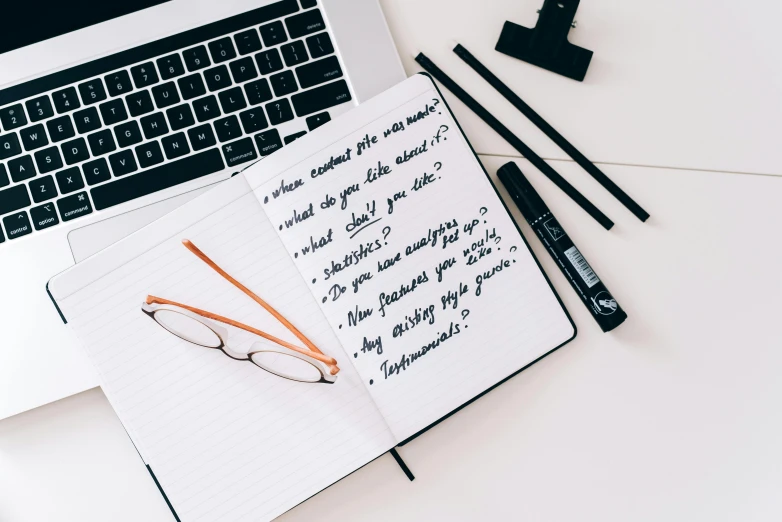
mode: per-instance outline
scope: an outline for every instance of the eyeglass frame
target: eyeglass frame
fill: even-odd
[[[279,377],[299,382],[334,384],[339,369],[335,359],[326,355],[281,314],[253,292],[231,276],[216,264],[188,239],[183,239],[182,242],[185,247],[219,274],[259,304],[301,341],[307,348],[302,348],[263,331],[226,317],[180,303],[151,295],[142,303],[142,311],[164,329],[177,337],[193,344],[207,348],[218,349],[232,359],[241,361],[246,360],[262,369]],[[155,317],[155,313],[162,309],[167,309],[195,320],[211,330],[220,340],[221,345],[214,348],[202,345],[183,338],[159,322]],[[263,352],[277,353],[299,359],[313,366],[321,375],[320,381],[304,381],[279,374],[261,366],[252,359],[252,355]],[[242,329],[288,349],[290,352],[268,349],[251,351],[244,354],[231,350],[226,343],[228,330],[211,322],[215,321]],[[176,309],[160,307],[175,307]]]

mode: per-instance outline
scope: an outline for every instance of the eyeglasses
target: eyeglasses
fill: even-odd
[[[250,362],[264,370],[283,378],[306,383],[334,383],[339,370],[335,359],[326,355],[288,320],[262,299],[224,271],[191,242],[185,238],[183,245],[224,278],[255,301],[299,339],[307,348],[302,348],[263,331],[219,315],[183,304],[150,295],[142,305],[142,311],[170,333],[185,341],[202,347],[220,350],[231,359]],[[229,331],[218,323],[232,326],[259,336],[261,340],[255,342],[248,353],[233,350],[228,343]]]

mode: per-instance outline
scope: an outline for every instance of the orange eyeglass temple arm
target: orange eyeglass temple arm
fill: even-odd
[[[314,352],[301,348],[260,330],[231,319],[200,309],[169,300],[149,295],[146,299],[147,304],[173,305],[184,309],[199,315],[222,323],[231,325],[241,329],[255,334],[268,340],[290,349],[318,360],[329,366],[333,376],[339,371],[336,360],[319,352]]]
[[[188,239],[182,239],[183,245],[223,277],[255,301],[265,309],[307,346],[312,351],[318,353],[322,353],[310,340],[291,323],[271,306],[253,292],[231,276],[216,264]]]

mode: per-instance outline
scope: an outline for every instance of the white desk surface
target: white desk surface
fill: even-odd
[[[284,521],[508,520],[616,522],[674,520],[745,521],[782,519],[782,416],[780,412],[782,348],[779,319],[782,314],[782,277],[779,273],[782,185],[780,177],[605,164],[600,167],[650,211],[653,219],[642,225],[572,162],[555,160],[551,164],[618,223],[607,233],[524,161],[518,161],[630,316],[615,333],[603,335],[525,224],[521,227],[580,329],[575,340],[400,450],[417,478],[409,483],[389,455],[380,458],[280,518]],[[95,389],[0,422],[0,521],[169,522],[173,519],[101,391]],[[585,154],[614,160],[627,153],[655,164],[654,144],[679,144],[673,156],[659,155],[663,165],[782,173],[769,142],[762,146],[750,138],[739,140],[728,152],[719,140],[708,143],[704,136],[768,138],[756,129],[773,130],[780,120],[769,122],[747,113],[741,104],[723,107],[737,123],[744,117],[747,126],[738,130],[714,120],[684,119],[698,128],[684,147],[681,127],[659,126],[659,114],[639,101],[636,116],[608,138],[608,126],[598,140],[576,117],[558,126],[579,135]],[[541,2],[493,0],[493,4],[450,0],[383,0],[395,37],[413,35],[414,43],[452,73],[494,111],[503,108],[470,72],[448,56],[447,36],[461,40],[476,54],[488,57],[496,35],[485,32],[490,18],[497,23]],[[510,153],[506,144],[458,105],[456,113],[479,152]],[[633,12],[627,5],[621,14],[637,19],[636,29],[665,47],[665,33],[651,26],[661,15],[638,3]],[[590,0],[581,8],[605,29],[615,15],[608,1]],[[611,55],[628,29],[616,27],[606,42],[595,40],[596,57]],[[536,106],[550,107],[556,92],[544,92],[535,74],[536,89],[528,91]],[[508,62],[507,77],[514,86],[521,83],[522,63]],[[484,155],[480,157],[491,174],[510,158]],[[636,146],[627,134],[646,133],[659,141]],[[418,26],[437,11],[441,21],[428,23],[429,34],[418,34]],[[767,91],[763,100],[745,100],[746,104],[782,104]],[[772,23],[756,10],[753,15],[760,27]],[[618,64],[613,64],[612,75],[634,74]],[[671,16],[676,12],[666,0],[658,8]],[[628,117],[608,111],[603,116],[616,122]],[[700,165],[673,161],[678,157],[702,160]],[[669,83],[675,83],[681,63],[672,67]],[[779,60],[765,72],[781,73]],[[541,154],[557,158],[555,151],[540,147]],[[590,18],[579,16],[581,30]],[[679,2],[686,13],[697,10]]]

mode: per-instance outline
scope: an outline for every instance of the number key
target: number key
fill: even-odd
[[[74,87],[69,87],[59,91],[55,91],[52,95],[55,107],[60,114],[80,108],[80,104],[76,90]]]
[[[125,94],[133,90],[133,88],[128,71],[123,70],[104,76],[108,91],[112,97]]]
[[[235,58],[237,55],[230,37],[226,37],[212,42],[208,44],[211,56],[214,63],[220,63]]]
[[[11,105],[0,110],[0,121],[2,121],[3,129],[7,131],[20,127],[28,123],[23,108],[21,104]]]
[[[87,105],[105,100],[107,96],[102,81],[97,78],[83,83],[78,86],[83,104]]]
[[[154,65],[151,61],[131,68],[131,74],[133,77],[134,82],[137,88],[145,87],[157,83],[159,79]]]
[[[201,45],[196,47],[183,51],[184,60],[188,70],[191,72],[202,69],[211,65],[211,63],[205,46]]]
[[[180,57],[178,54],[173,54],[168,56],[160,58],[157,61],[158,69],[160,70],[160,74],[163,80],[166,80],[181,75],[185,73],[184,66]]]
[[[41,97],[26,101],[27,110],[30,116],[30,120],[34,122],[51,117],[54,114],[51,102],[47,96],[41,96]]]

